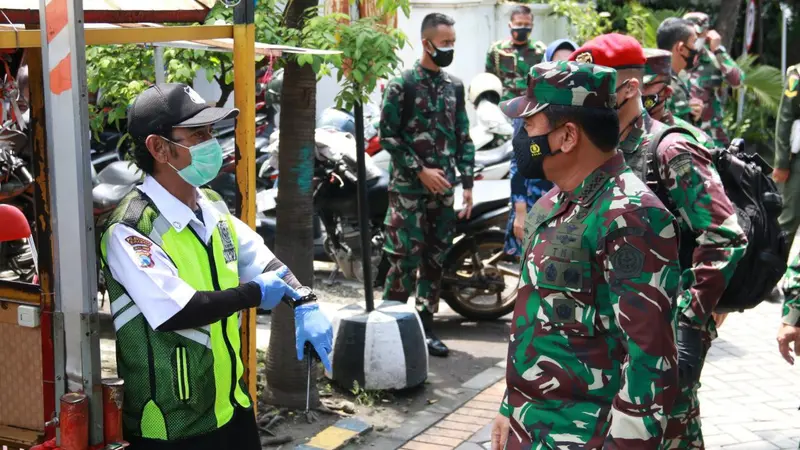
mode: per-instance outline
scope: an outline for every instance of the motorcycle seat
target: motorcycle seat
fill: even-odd
[[[509,205],[511,195],[510,182],[507,180],[479,180],[474,182],[473,191],[473,207],[471,217],[476,218],[488,212],[496,210],[505,206]],[[457,213],[463,210],[463,189],[460,185],[456,187],[454,198],[454,208]]]
[[[92,190],[93,203],[95,208],[106,209],[116,205],[128,194],[143,177],[143,173],[134,165],[126,161],[115,161],[99,172],[95,178],[96,184]]]
[[[500,146],[493,149],[475,151],[475,165],[486,167],[508,161],[513,157],[513,150],[511,141],[508,141]]]
[[[370,206],[370,211],[374,211],[373,215],[384,212],[388,209],[388,188],[390,177],[389,173],[383,169],[378,169],[379,176],[367,181],[367,187],[368,203]]]

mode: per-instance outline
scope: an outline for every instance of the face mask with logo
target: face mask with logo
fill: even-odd
[[[430,46],[433,48],[433,52],[428,51],[429,55],[430,55],[433,62],[439,67],[445,67],[449,66],[452,62],[454,55],[454,47],[438,48],[431,43]]]
[[[511,30],[513,39],[518,42],[527,42],[529,36],[532,31],[532,27],[512,27]]]
[[[198,187],[205,185],[214,179],[218,174],[221,168],[223,159],[222,153],[222,149],[216,138],[212,138],[199,144],[189,147],[167,140],[178,146],[189,149],[191,157],[191,163],[184,168],[179,170],[168,163],[185,181],[193,186]]]
[[[546,179],[543,167],[544,156],[557,154],[561,150],[551,150],[548,140],[548,135],[554,131],[555,129],[545,134],[536,136],[529,136],[524,126],[519,129],[512,141],[513,150],[519,173],[525,178],[530,179]]]

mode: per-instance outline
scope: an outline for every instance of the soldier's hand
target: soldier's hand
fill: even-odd
[[[429,191],[436,194],[442,194],[452,187],[447,179],[443,170],[439,169],[423,167],[418,176],[425,187]]]
[[[772,177],[775,182],[779,183],[783,183],[787,182],[790,175],[790,169],[783,169],[775,168],[772,172]]]
[[[514,219],[513,228],[513,232],[515,237],[520,241],[524,240],[525,223],[525,219],[526,219],[524,215],[517,214]]]
[[[499,413],[493,421],[491,436],[491,450],[501,450],[505,449],[510,430],[510,419]]]
[[[461,219],[468,219],[470,218],[473,205],[472,189],[463,189],[463,205],[464,207],[458,216]]]
[[[691,115],[695,121],[699,120],[703,110],[704,105],[702,101],[693,97],[689,102],[691,110]]]
[[[800,356],[800,328],[785,324],[782,324],[778,333],[777,339],[781,356],[790,364],[794,365],[794,358],[789,351],[793,350],[796,355]]]
[[[713,320],[715,321],[715,324],[717,328],[721,327],[722,324],[727,317],[729,313],[722,313],[720,314],[716,313],[712,313]]]
[[[711,51],[716,51],[721,44],[722,38],[720,34],[715,30],[708,30],[707,37],[709,43],[709,47]]]

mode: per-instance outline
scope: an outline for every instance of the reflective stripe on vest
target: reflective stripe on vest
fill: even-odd
[[[207,433],[228,423],[234,413],[234,404],[250,407],[251,401],[243,386],[244,367],[241,359],[240,318],[238,313],[204,327],[168,332],[152,331],[138,307],[104,266],[111,302],[111,308],[118,341],[118,369],[120,376],[126,380],[126,395],[123,407],[124,428],[133,435],[164,440],[176,440]],[[238,241],[230,214],[218,195],[204,191],[209,201],[219,212],[220,219],[207,246],[189,225],[179,232],[148,202],[147,208],[141,209],[141,199],[147,199],[137,190],[128,195],[111,218],[101,241],[101,253],[105,264],[108,239],[117,223],[130,225],[125,219],[136,214],[137,208],[142,211],[134,228],[159,246],[170,258],[177,268],[179,277],[194,289],[200,291],[222,290],[238,286]]]

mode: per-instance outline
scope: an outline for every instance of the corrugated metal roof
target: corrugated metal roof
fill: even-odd
[[[216,0],[84,0],[84,20],[88,23],[102,23],[177,22],[186,23],[203,21]],[[22,24],[39,24],[39,0],[0,0],[0,8],[13,23]],[[6,18],[0,18],[4,23]]]

